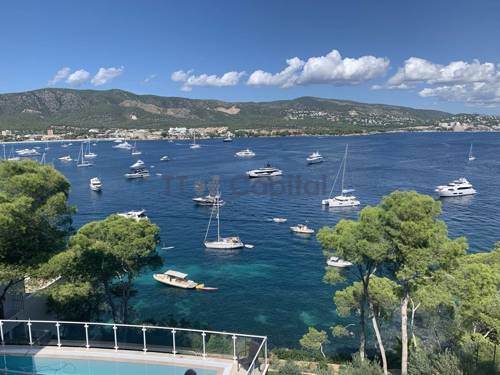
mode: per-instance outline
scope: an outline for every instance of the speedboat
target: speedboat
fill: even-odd
[[[449,197],[462,196],[473,195],[477,192],[472,185],[466,178],[462,177],[449,183],[448,185],[437,186],[435,190],[439,195],[441,197]]]
[[[286,218],[282,218],[276,217],[272,219],[273,222],[278,223],[283,223],[287,222],[287,219]]]
[[[341,188],[340,195],[332,197],[333,192],[337,178],[337,177],[335,179],[331,190],[330,197],[322,200],[322,204],[331,207],[335,208],[346,207],[352,207],[360,205],[360,202],[354,195],[350,194],[356,190],[352,189],[344,189],[345,181],[344,183],[347,161],[348,149],[348,145],[346,145],[344,156],[336,176],[339,176],[339,175],[342,170],[341,184]]]
[[[256,154],[254,152],[247,148],[247,149],[236,152],[235,156],[238,157],[254,157]]]
[[[192,289],[196,288],[198,284],[192,280],[187,279],[187,274],[172,270],[168,270],[168,271],[162,274],[153,274],[153,278],[157,281],[170,286],[186,289]]]
[[[102,184],[99,178],[98,177],[94,177],[90,179],[90,183],[89,185],[91,190],[96,191],[101,191],[102,189]]]
[[[131,169],[136,169],[144,167],[144,165],[145,165],[143,161],[139,159],[135,163],[130,166]]]
[[[34,148],[33,149],[29,149],[25,148],[27,149],[16,150],[15,153],[19,156],[24,157],[33,156],[37,156],[41,154]]]
[[[149,177],[150,175],[148,170],[144,168],[132,168],[130,172],[125,174],[125,177],[129,179],[135,179]]]
[[[324,160],[323,156],[318,152],[314,152],[308,156],[306,160],[307,160],[308,164],[315,164],[323,162]]]
[[[283,174],[282,170],[273,167],[268,163],[266,167],[264,167],[246,172],[249,178],[253,178],[268,177],[280,176]]]
[[[295,226],[290,227],[290,230],[295,233],[301,234],[305,234],[309,235],[314,233],[314,230],[308,227],[304,224],[298,224]]]
[[[135,211],[131,211],[123,213],[118,213],[117,215],[125,218],[132,219],[136,221],[145,220],[149,219],[148,218],[146,215],[144,208],[143,210]]]
[[[340,268],[345,268],[354,265],[350,262],[342,259],[342,258],[335,256],[331,256],[326,262],[328,266]]]
[[[225,237],[221,237],[220,232],[220,209],[221,205],[219,202],[220,198],[220,194],[218,192],[215,196],[215,202],[212,207],[211,213],[204,240],[204,244],[206,248],[212,249],[225,250],[234,250],[239,249],[245,247],[244,243],[237,236]],[[217,239],[213,241],[207,241],[207,239],[214,213],[217,221]]]
[[[227,137],[223,139],[223,142],[232,142],[233,140],[233,139],[229,134]]]
[[[169,161],[170,160],[168,156],[162,156],[160,159],[160,161]]]
[[[126,141],[119,143],[113,146],[113,148],[117,149],[121,149],[130,150],[134,147]]]
[[[72,160],[71,156],[69,155],[64,156],[60,157],[57,159],[63,162],[71,162]]]
[[[208,194],[207,196],[201,197],[196,197],[192,199],[197,205],[206,206],[212,206],[216,204],[222,206],[226,203],[223,200],[214,195]]]

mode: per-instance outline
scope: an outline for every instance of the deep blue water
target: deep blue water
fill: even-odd
[[[500,154],[500,136],[493,133],[420,133],[341,137],[310,137],[238,139],[231,143],[223,143],[219,140],[201,141],[202,149],[190,150],[187,142],[169,143],[165,141],[138,142],[138,147],[144,152],[140,157],[150,167],[151,177],[143,181],[129,181],[122,176],[135,160],[129,152],[112,149],[112,142],[99,142],[94,150],[99,155],[92,168],[78,168],[61,164],[56,158],[69,152],[76,158],[79,145],[66,149],[54,144],[47,157],[72,182],[71,201],[79,209],[74,219],[76,227],[92,220],[102,219],[113,213],[144,208],[151,220],[161,228],[162,241],[175,249],[159,251],[165,262],[163,270],[172,269],[188,273],[193,280],[220,288],[219,292],[211,293],[173,289],[156,283],[148,272],[135,283],[139,291],[133,302],[139,318],[158,318],[171,316],[205,322],[215,329],[269,335],[272,343],[278,345],[295,345],[310,324],[326,329],[335,324],[336,316],[332,300],[333,288],[322,283],[325,259],[315,238],[302,238],[290,233],[288,226],[306,221],[316,230],[325,225],[334,225],[341,217],[354,218],[359,209],[339,211],[322,209],[321,200],[329,193],[332,175],[336,175],[346,142],[349,143],[348,181],[364,205],[376,205],[383,196],[397,189],[413,189],[421,193],[432,194],[435,186],[462,176],[469,178],[479,192],[475,197],[444,200],[442,217],[447,222],[451,236],[467,236],[471,251],[489,250],[499,238],[500,198],[499,190]],[[222,194],[227,203],[221,211],[223,235],[239,235],[244,242],[256,245],[253,249],[246,249],[228,254],[206,250],[202,244],[210,210],[194,206],[190,199],[197,194],[195,184],[216,177],[220,178]],[[268,161],[283,169],[285,175],[277,179],[271,195],[269,182],[246,179],[244,172],[262,166]],[[305,160],[308,154],[317,150],[326,157],[326,162],[308,167]],[[103,193],[99,194],[89,190],[88,181],[92,176],[99,176],[103,183]],[[257,152],[256,158],[243,160],[234,157],[234,152],[247,147]],[[278,215],[289,219],[287,224],[276,224],[267,220]],[[468,149],[472,142],[477,159],[473,162],[467,162]],[[162,155],[168,155],[172,160],[168,162],[159,162]],[[320,193],[313,191],[318,184]],[[307,182],[308,192],[304,191]]]

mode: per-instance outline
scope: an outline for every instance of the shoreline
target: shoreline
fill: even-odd
[[[306,137],[340,137],[363,136],[368,136],[384,134],[391,134],[428,133],[442,133],[453,134],[476,133],[500,133],[500,130],[475,130],[451,131],[432,129],[426,130],[399,130],[377,131],[362,133],[336,134],[307,134],[285,135],[266,135],[256,136],[256,135],[241,137],[233,137],[233,140],[249,138],[283,138]],[[31,144],[50,143],[52,144],[70,142],[102,141],[107,142],[112,142],[118,139],[121,139],[125,141],[138,141],[142,142],[149,141],[190,141],[192,138],[169,138],[147,139],[143,139],[119,137],[110,137],[106,138],[82,138],[62,139],[42,140],[0,141],[0,145],[15,144]],[[197,138],[200,140],[220,140],[224,139],[224,135],[220,137],[213,137]]]

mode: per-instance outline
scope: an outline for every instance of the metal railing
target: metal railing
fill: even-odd
[[[111,323],[37,320],[9,320],[0,320],[0,340],[2,345],[19,345],[42,346],[97,348],[133,350],[170,353],[174,356],[181,354],[200,356],[205,360],[207,356],[231,359],[237,364],[239,371],[243,370],[248,374],[266,374],[268,366],[267,337],[226,332],[184,328]]]

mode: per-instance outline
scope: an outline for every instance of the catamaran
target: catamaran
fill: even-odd
[[[472,147],[473,147],[471,143],[468,156],[468,160],[471,161],[473,161],[477,158],[473,155],[472,151]]]
[[[331,207],[351,207],[360,205],[360,202],[354,195],[350,194],[356,190],[352,189],[345,189],[344,180],[345,182],[345,172],[347,163],[348,145],[346,145],[344,156],[336,176],[330,193],[330,197],[326,199],[322,200],[322,204]],[[332,198],[333,191],[335,186],[335,184],[341,171],[342,171],[341,182],[341,194]]]
[[[78,155],[77,163],[77,167],[89,167],[93,165],[92,163],[85,159],[84,155],[84,151],[83,142],[81,145],[80,151]]]
[[[191,149],[196,149],[200,148],[200,145],[196,143],[196,132],[193,132],[193,142],[190,146]]]
[[[216,201],[212,209],[204,240],[204,244],[206,248],[212,249],[229,250],[239,249],[245,246],[239,237],[235,236],[229,237],[221,237],[220,232],[220,206],[219,202],[220,198],[220,194],[218,192],[215,197]],[[209,232],[212,219],[214,213],[216,214],[217,224],[217,239],[214,241],[207,241],[208,234]]]
[[[87,145],[86,150],[84,156],[84,158],[88,159],[92,159],[98,156],[97,155],[97,154],[91,151],[90,145],[90,141],[86,142]]]

